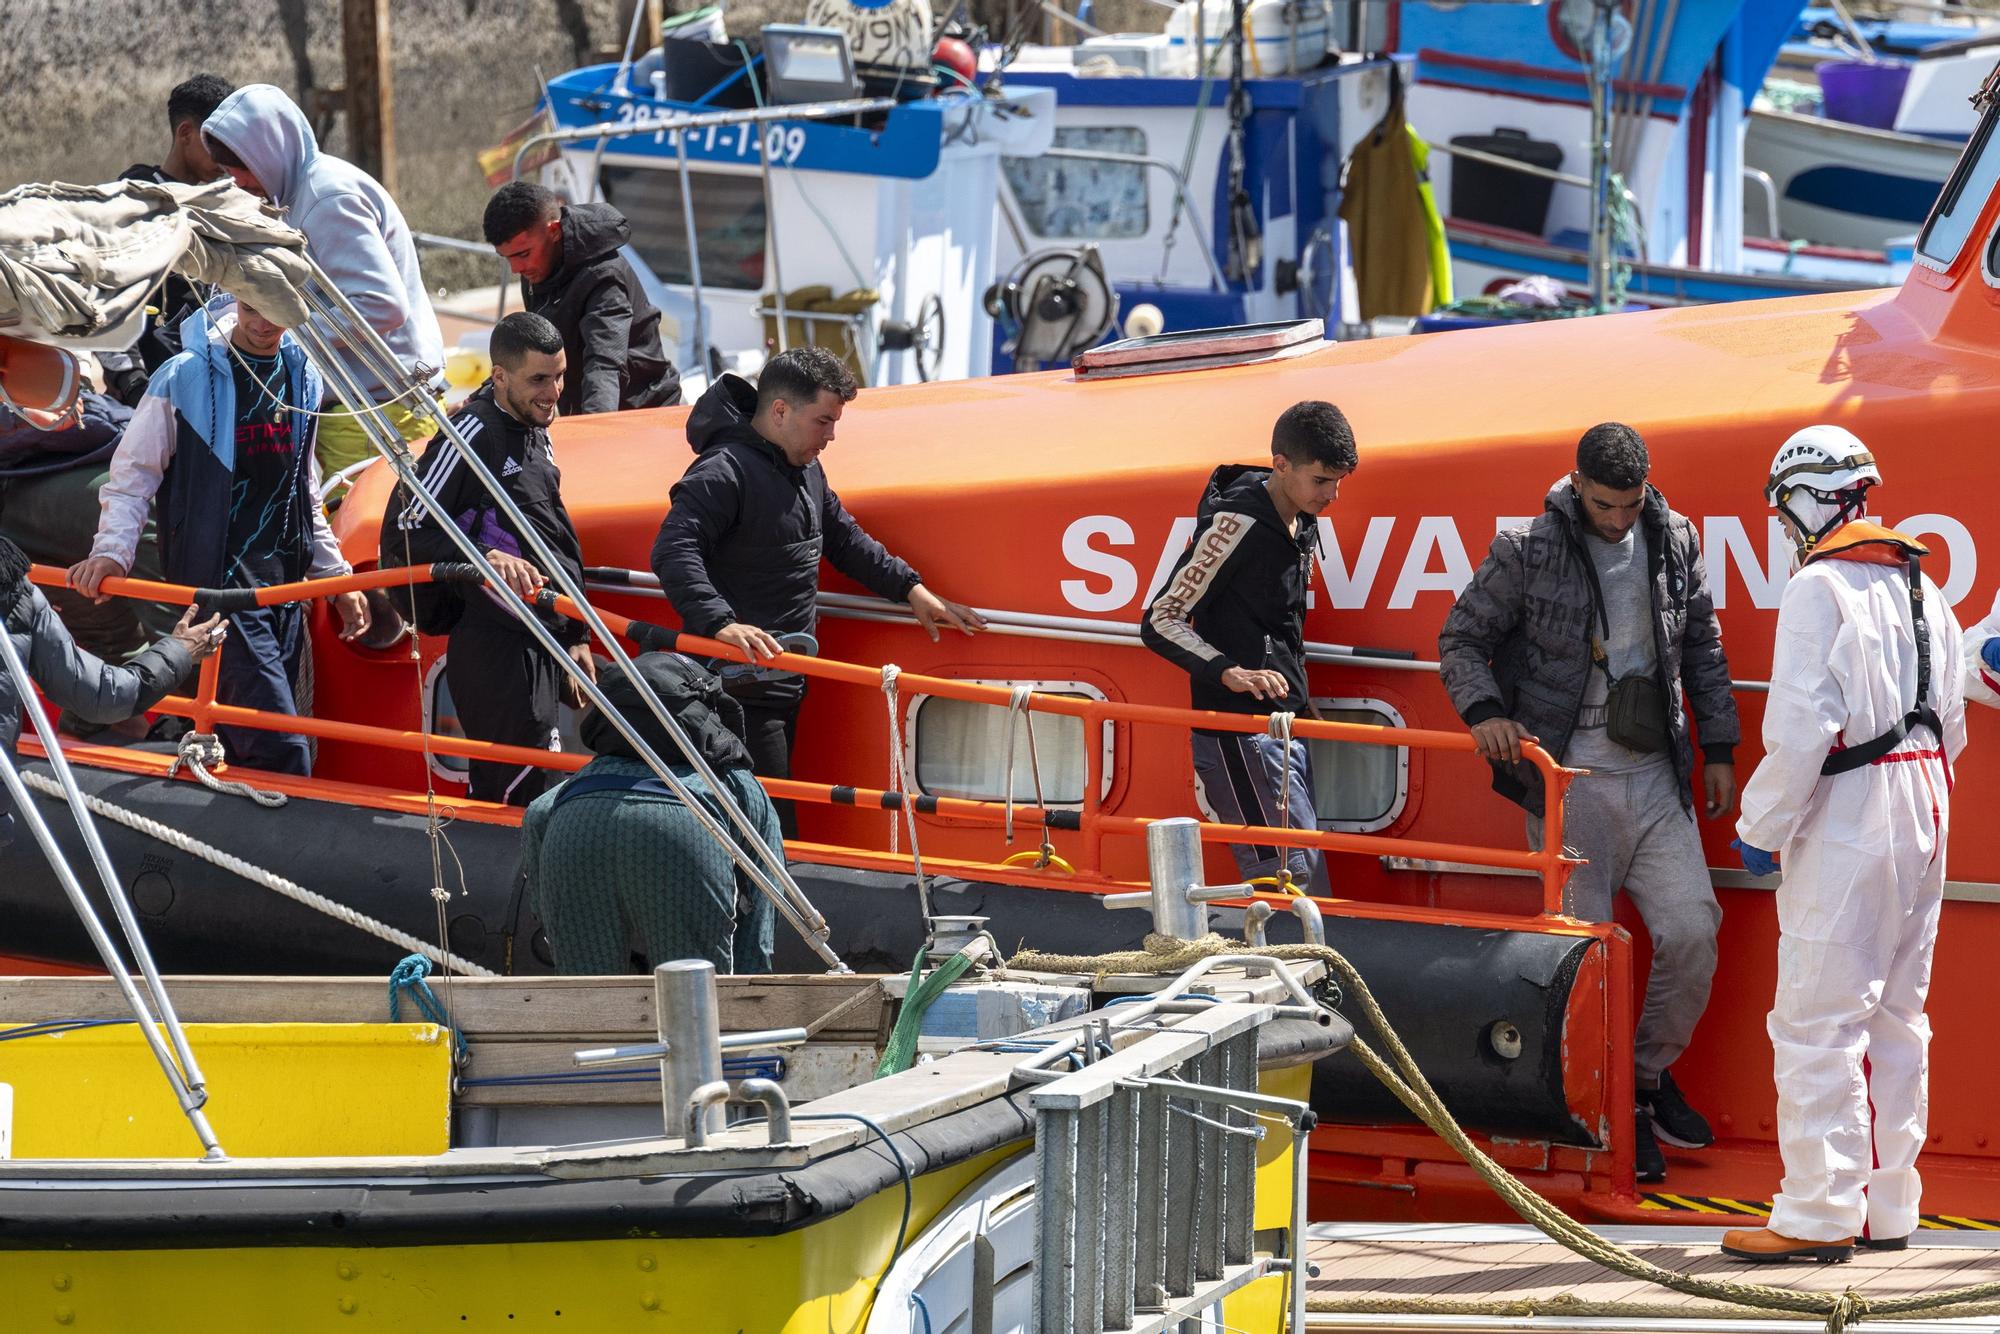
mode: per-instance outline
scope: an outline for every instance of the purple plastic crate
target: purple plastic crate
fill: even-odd
[[[1893,129],[1910,71],[1908,64],[1892,62],[1829,61],[1820,64],[1818,71],[1826,117],[1843,122],[1878,129]]]

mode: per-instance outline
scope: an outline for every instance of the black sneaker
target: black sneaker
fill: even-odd
[[[1658,1089],[1637,1088],[1637,1102],[1647,1114],[1659,1140],[1678,1148],[1695,1149],[1708,1147],[1715,1139],[1708,1122],[1686,1102],[1668,1071],[1662,1071]]]
[[[1667,1173],[1664,1155],[1655,1137],[1652,1123],[1646,1107],[1640,1106],[1635,1109],[1634,1124],[1635,1154],[1635,1177],[1639,1183],[1650,1183],[1662,1181]]]

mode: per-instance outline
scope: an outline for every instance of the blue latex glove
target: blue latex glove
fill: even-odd
[[[1985,665],[1996,672],[2000,672],[2000,636],[1995,636],[1987,639],[1980,648],[1980,658]]]
[[[1772,874],[1781,868],[1778,854],[1744,844],[1740,839],[1734,839],[1729,846],[1738,852],[1742,865],[1751,875],[1760,877]]]

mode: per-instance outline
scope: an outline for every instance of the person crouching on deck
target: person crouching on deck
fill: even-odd
[[[1273,429],[1271,467],[1225,464],[1212,473],[1197,510],[1199,528],[1140,624],[1145,645],[1189,673],[1192,704],[1195,709],[1258,715],[1313,712],[1305,672],[1303,625],[1318,515],[1338,497],[1340,485],[1359,465],[1356,445],[1346,417],[1331,403],[1307,400],[1284,410]],[[1310,757],[1305,742],[1267,735],[1195,729],[1191,738],[1197,796],[1218,822],[1317,830]],[[1235,860],[1246,881],[1286,874],[1294,884],[1323,895],[1331,892],[1324,856],[1317,849],[1232,844]]]
[[[774,906],[736,867],[729,855],[598,708],[591,708],[580,723],[580,735],[597,756],[575,775],[530,803],[523,820],[523,868],[528,902],[542,919],[559,974],[607,974],[641,971],[675,959],[706,958],[722,973],[763,973],[772,967]],[[783,850],[776,808],[751,773],[751,758],[743,743],[743,710],[713,675],[679,654],[652,652],[637,657],[635,667],[703,756],[768,848]],[[604,682],[603,694],[740,847],[742,838],[721,805],[622,673]]]
[[[1854,1247],[1901,1251],[1918,1224],[1921,1183],[1915,1165],[1926,1139],[1929,1024],[1924,1012],[1945,882],[1953,763],[1966,745],[1961,634],[1949,605],[1920,567],[1923,545],[1862,518],[1880,471],[1862,442],[1844,428],[1820,425],[1795,433],[1774,458],[1766,492],[1795,548],[1794,570],[1780,601],[1763,734],[1766,756],[1744,788],[1737,846],[1745,869],[1760,877],[1779,870],[1777,986],[1767,1026],[1774,1051],[1778,1138],[1785,1174],[1765,1228],[1729,1232],[1721,1249],[1736,1258],[1761,1262],[1845,1260]]]
[[[90,555],[69,570],[70,587],[102,603],[102,581],[129,573],[150,504],[158,501],[157,530],[165,580],[195,587],[253,588],[350,574],[319,501],[319,472],[312,453],[321,382],[297,343],[279,326],[245,303],[191,314],[181,326],[182,351],[167,360],[153,376],[114,454],[100,497],[100,520]],[[229,613],[231,633],[221,655],[216,700],[225,705],[296,715],[294,685],[309,647],[304,603],[294,602]],[[302,735],[223,725],[217,728],[228,762],[273,772],[307,775],[310,768],[310,744]],[[367,601],[359,591],[334,596],[344,640],[363,634],[371,622]]]

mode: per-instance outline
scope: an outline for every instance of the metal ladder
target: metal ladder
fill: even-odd
[[[1074,1049],[1087,1063],[1078,1071],[1061,1075],[1025,1062],[1022,1075],[1046,1080],[1028,1096],[1036,1118],[1037,1222],[1034,1323],[1035,1334],[1105,1334],[1110,1331],[1200,1333],[1206,1313],[1237,1289],[1273,1273],[1290,1273],[1290,1329],[1304,1329],[1303,1240],[1306,1228],[1307,1136],[1315,1118],[1306,1103],[1258,1093],[1258,1030],[1276,1017],[1326,1017],[1285,965],[1267,956],[1217,955],[1191,968],[1155,998],[1116,1007],[1126,1015],[1097,1017],[1104,1031]],[[1187,938],[1206,931],[1205,901],[1242,894],[1245,887],[1200,887],[1198,831],[1193,820],[1166,820],[1148,829],[1153,890],[1107,906],[1153,906],[1157,931]],[[1291,1132],[1293,1153],[1290,1227],[1285,1256],[1257,1255],[1254,1217],[1258,1146],[1275,1121]],[[1281,979],[1291,999],[1285,1004],[1183,999],[1194,979],[1224,964],[1260,970]],[[1179,1021],[1114,1052],[1108,1050],[1113,1028],[1129,1028],[1155,1015]],[[1317,911],[1301,919],[1317,929]]]

